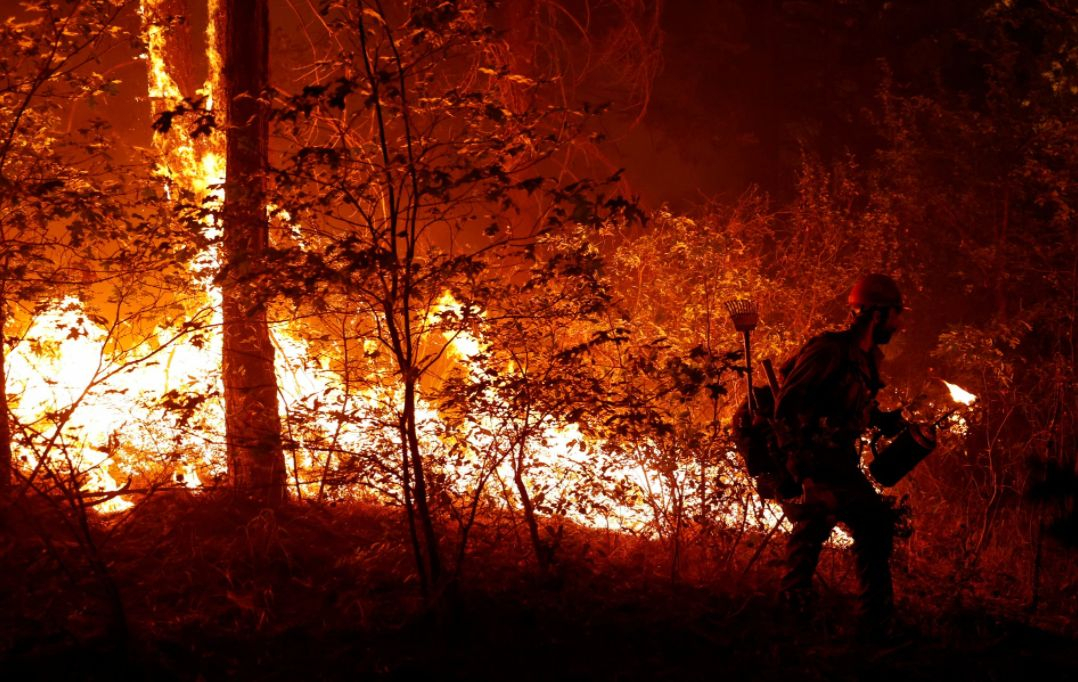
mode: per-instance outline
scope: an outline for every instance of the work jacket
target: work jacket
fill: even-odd
[[[878,368],[883,355],[876,345],[868,352],[860,348],[851,330],[840,332],[828,332],[812,338],[793,360],[783,368],[785,375],[776,406],[776,437],[786,457],[787,468],[798,483],[809,477],[818,481],[845,479],[859,474],[860,468],[858,441],[868,428],[875,427],[888,437],[896,434],[907,425],[900,411],[882,412],[875,398],[882,385]]]

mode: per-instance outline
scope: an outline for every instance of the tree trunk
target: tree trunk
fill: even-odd
[[[439,538],[434,527],[433,518],[430,508],[421,453],[418,440],[415,405],[416,401],[415,381],[412,377],[413,373],[410,367],[405,378],[402,426],[405,428],[402,437],[407,444],[411,466],[412,488],[414,495],[415,508],[425,542],[427,564],[424,568],[436,593],[442,586],[441,564]]]
[[[538,566],[541,572],[546,573],[549,569],[552,558],[552,552],[541,538],[539,526],[533,503],[523,477],[523,471],[530,416],[530,409],[526,409],[524,421],[516,451],[513,456],[513,478],[522,506],[525,521],[535,554]]]
[[[9,408],[6,389],[6,353],[4,329],[6,325],[6,311],[3,300],[0,300],[0,501],[6,501],[10,496],[11,477],[13,464],[9,415]]]
[[[163,56],[167,56],[167,73],[182,94],[186,96],[193,96],[199,85],[192,62],[192,54],[196,46],[192,37],[191,22],[176,19],[192,16],[187,0],[141,0],[140,5],[143,18],[144,31],[149,31],[152,27],[160,31],[162,38]],[[175,106],[179,102],[168,102],[160,107],[158,102],[153,102],[154,106],[153,115],[158,115],[163,109]],[[151,74],[151,94],[153,94],[153,78]],[[200,45],[196,47],[201,51],[204,48]]]
[[[268,82],[268,12],[266,0],[223,0],[218,26],[223,39],[227,174],[223,212],[223,273],[221,278],[223,325],[223,377],[226,418],[226,444],[231,483],[236,491],[268,504],[280,503],[285,497],[285,478],[274,366],[274,351],[269,334],[261,279],[264,275],[263,254],[268,245],[268,224],[265,212],[264,175],[267,158],[268,131],[267,108],[260,98]]]
[[[423,597],[424,601],[428,601],[430,596],[430,582],[422,544],[419,538],[416,520],[416,512],[411,481],[411,458],[409,441],[405,436],[407,429],[403,415],[399,423],[399,429],[402,439],[401,443],[402,451],[401,468],[403,497],[407,523]]]

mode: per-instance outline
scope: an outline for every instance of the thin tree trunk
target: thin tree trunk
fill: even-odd
[[[550,548],[542,541],[534,506],[522,475],[527,438],[528,426],[528,414],[526,411],[525,422],[514,459],[513,466],[513,473],[514,483],[521,501],[526,524],[540,571],[546,573],[552,560]]]
[[[402,438],[401,446],[402,452],[401,469],[406,517],[408,524],[409,535],[413,549],[417,570],[419,575],[422,594],[425,601],[430,597],[430,582],[416,523],[416,514],[411,482],[410,465],[410,448],[408,439],[404,437],[406,430],[405,422],[403,416],[398,424]]]
[[[672,539],[672,549],[670,569],[670,579],[673,584],[680,580],[682,559],[682,539],[684,504],[684,493],[676,478],[676,474],[672,471],[668,478],[672,497],[674,516],[674,527]]]
[[[440,548],[430,509],[418,439],[415,412],[415,381],[410,375],[412,370],[409,370],[404,389],[404,436],[406,440],[412,465],[411,471],[416,509],[426,545],[427,567],[432,585],[436,592],[440,587],[441,571]]]
[[[5,301],[0,298],[0,501],[5,501],[10,497],[13,460],[9,414],[9,408],[6,387],[6,351],[4,330],[6,326],[6,312]]]
[[[553,558],[551,549],[542,541],[533,502],[523,477],[523,469],[528,435],[530,428],[531,409],[529,405],[525,410],[519,438],[512,456],[514,484],[521,502],[525,521],[536,557],[537,563],[541,572],[546,573]]]
[[[267,157],[268,133],[267,108],[261,99],[268,82],[268,11],[266,0],[224,0],[219,26],[223,25],[224,85],[226,112],[226,154],[227,174],[223,215],[223,275],[222,279],[223,345],[223,376],[226,419],[226,441],[230,477],[234,490],[270,505],[282,502],[285,495],[285,474],[278,409],[273,346],[270,339],[260,279],[262,255],[268,244],[268,226],[265,210],[264,174]]]

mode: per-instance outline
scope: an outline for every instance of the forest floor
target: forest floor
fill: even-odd
[[[476,528],[457,588],[443,596],[434,610],[423,607],[398,519],[378,509],[339,506],[256,513],[226,505],[174,500],[134,514],[121,526],[103,525],[93,531],[95,550],[62,535],[43,513],[31,534],[8,521],[0,551],[0,679],[143,680],[700,680],[1025,679],[1033,675],[1078,680],[1078,641],[1068,618],[1046,627],[978,605],[966,605],[898,576],[903,633],[884,644],[859,642],[847,572],[828,572],[817,610],[807,619],[787,612],[774,596],[775,554],[770,548],[749,572],[735,560],[714,568],[708,577],[672,581],[648,543],[580,530],[566,534],[557,570],[537,576],[525,547],[506,552],[508,532],[499,524]],[[840,565],[848,553],[832,549]]]

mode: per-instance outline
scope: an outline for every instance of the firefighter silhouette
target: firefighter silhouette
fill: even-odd
[[[873,273],[860,279],[849,293],[850,324],[844,331],[824,333],[810,340],[787,367],[775,408],[775,434],[789,474],[802,494],[780,501],[793,527],[787,543],[786,568],[781,587],[783,598],[797,610],[807,612],[812,600],[812,581],[823,545],[836,525],[842,523],[852,535],[860,592],[858,596],[859,620],[865,628],[882,629],[889,627],[893,617],[893,592],[890,566],[896,518],[893,508],[875,489],[861,469],[858,440],[867,429],[876,428],[885,436],[894,436],[909,426],[900,411],[882,412],[875,399],[882,385],[878,369],[883,356],[881,349],[899,329],[903,304],[899,288],[891,277]]]

